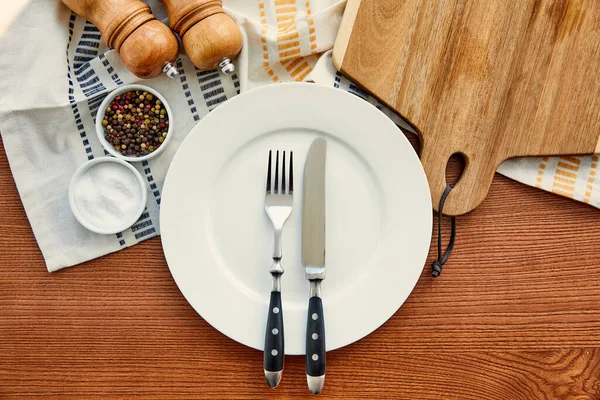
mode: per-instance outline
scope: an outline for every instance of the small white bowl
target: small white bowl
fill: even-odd
[[[99,108],[96,118],[96,132],[99,140],[103,147],[113,156],[129,162],[139,162],[151,159],[163,152],[173,135],[173,115],[170,107],[162,95],[152,88],[142,85],[133,84],[119,87],[112,92],[104,99]],[[152,152],[144,156],[137,157],[125,156],[121,153],[115,150],[113,146],[105,138],[104,128],[102,125],[106,109],[115,97],[126,92],[137,90],[146,91],[159,99],[166,110],[169,120],[169,126],[165,139],[159,148]]]
[[[131,165],[123,160],[110,157],[101,157],[89,161],[84,164],[76,171],[71,180],[69,188],[69,202],[71,210],[76,218],[84,227],[93,232],[101,234],[115,234],[123,231],[131,227],[140,217],[146,207],[147,195],[147,189],[143,178],[139,172]],[[130,174],[139,185],[140,195],[140,199],[138,207],[131,211],[126,215],[122,216],[121,221],[112,224],[108,219],[96,218],[96,220],[102,220],[106,224],[103,226],[96,221],[96,224],[85,217],[78,207],[79,202],[76,198],[75,192],[78,185],[84,184],[82,178],[94,168],[104,168],[111,163],[116,163],[123,167],[118,170],[114,170],[111,172],[122,171],[116,173],[123,174]]]

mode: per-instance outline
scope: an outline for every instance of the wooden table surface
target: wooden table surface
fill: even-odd
[[[320,398],[524,400],[541,399],[600,400],[600,285],[597,277],[600,210],[525,186],[497,174],[487,200],[476,211],[459,218],[456,250],[437,281],[429,276],[434,247],[414,292],[400,310],[377,331],[357,343],[329,353],[326,387]],[[279,388],[270,391],[264,382],[261,352],[240,345],[213,329],[187,304],[170,276],[158,238],[76,267],[48,274],[21,204],[3,149],[0,153],[0,342],[0,399],[39,396],[46,398],[124,398],[181,399],[185,398],[252,399],[307,397],[303,357],[287,357],[284,378]]]

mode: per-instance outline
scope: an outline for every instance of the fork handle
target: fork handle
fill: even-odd
[[[283,313],[281,295],[281,291],[271,291],[265,338],[264,355],[264,368],[265,376],[270,387],[274,388],[279,384],[283,370],[284,364],[284,340]]]

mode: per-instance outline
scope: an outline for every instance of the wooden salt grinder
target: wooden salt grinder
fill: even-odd
[[[218,67],[226,74],[232,74],[235,69],[231,61],[239,54],[242,46],[242,36],[236,24],[223,10],[221,0],[162,0],[168,12],[171,28],[181,36],[185,51],[194,65],[202,70],[212,70]]]
[[[169,28],[155,18],[147,4],[139,0],[62,0],[64,4],[77,14],[92,22],[101,32],[104,42],[119,53],[123,62],[132,73],[141,78],[150,78],[158,76],[163,72],[170,77],[177,77],[177,71],[173,64],[178,57],[179,49],[178,40]]]

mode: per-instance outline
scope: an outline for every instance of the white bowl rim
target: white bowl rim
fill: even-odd
[[[97,137],[104,148],[114,157],[130,162],[140,162],[151,159],[161,154],[172,137],[173,127],[173,114],[169,105],[165,99],[159,92],[152,88],[144,85],[135,84],[131,84],[118,87],[108,94],[101,104],[97,112],[95,125]],[[101,125],[104,118],[105,110],[110,102],[118,95],[133,90],[141,90],[149,92],[158,98],[162,103],[167,111],[169,118],[169,127],[165,139],[159,148],[152,152],[144,156],[136,157],[124,156],[119,152],[115,150],[113,146],[108,143],[104,137],[104,127]]]
[[[70,182],[68,195],[70,208],[75,217],[82,226],[91,231],[100,234],[115,234],[124,231],[132,226],[140,217],[146,208],[147,198],[147,188],[144,179],[137,169],[130,164],[121,159],[108,156],[91,159],[77,169]],[[77,182],[85,172],[95,165],[107,162],[113,162],[124,166],[130,170],[136,177],[141,188],[141,196],[140,207],[133,217],[117,228],[109,229],[102,228],[92,224],[81,215],[75,203],[74,196],[74,189]]]

